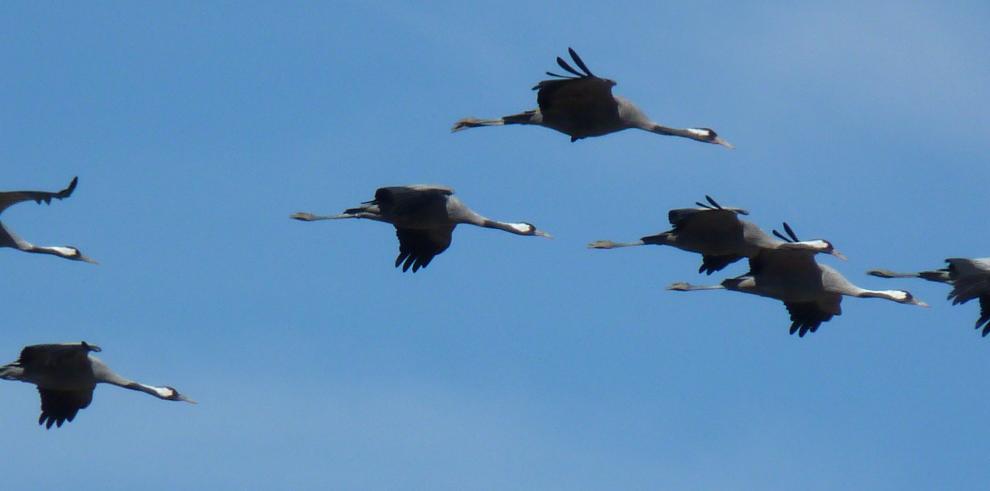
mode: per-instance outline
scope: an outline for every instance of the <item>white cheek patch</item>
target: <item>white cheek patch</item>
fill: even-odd
[[[509,226],[521,233],[531,233],[533,229],[529,224],[514,223]]]
[[[908,294],[902,291],[894,290],[888,292],[891,296],[893,298],[897,301],[904,301],[908,299]]]
[[[173,390],[167,388],[163,388],[159,387],[154,390],[161,396],[165,398],[173,397],[175,393]]]
[[[685,130],[691,133],[700,137],[709,137],[711,133],[707,130],[698,129],[692,128],[688,128]]]
[[[67,247],[63,247],[59,246],[57,247],[52,247],[51,249],[56,251],[61,254],[67,256],[74,256],[77,254],[77,250]]]

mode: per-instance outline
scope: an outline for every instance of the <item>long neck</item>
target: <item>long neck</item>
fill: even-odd
[[[531,228],[525,224],[519,223],[512,223],[502,222],[485,218],[480,225],[481,227],[498,229],[518,235],[531,235]]]
[[[898,302],[902,302],[907,298],[904,292],[897,290],[870,290],[856,287],[856,291],[850,295],[862,298],[878,298]]]
[[[173,395],[173,391],[164,387],[157,387],[143,384],[124,378],[101,364],[97,366],[94,362],[94,373],[98,382],[107,383],[131,390],[141,391],[161,399],[167,399]]]
[[[55,255],[64,258],[70,258],[74,257],[73,251],[65,247],[49,246],[39,246],[31,245],[27,248],[23,249],[25,252]]]
[[[783,242],[778,244],[778,248],[783,249],[800,250],[812,252],[827,252],[829,247],[825,241],[819,240],[811,240],[813,241]]]
[[[692,132],[691,129],[685,129],[668,127],[650,122],[639,127],[644,130],[663,135],[683,137],[686,138],[702,141],[703,139],[702,135]]]

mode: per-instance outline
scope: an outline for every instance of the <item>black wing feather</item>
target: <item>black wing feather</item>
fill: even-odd
[[[799,240],[793,230],[787,222],[783,222],[783,226],[786,232],[791,238],[794,242],[798,242]]]
[[[428,265],[434,257],[447,249],[451,243],[453,226],[445,230],[425,230],[396,228],[396,233],[400,243],[400,251],[395,261],[395,267],[402,265],[402,271],[406,272],[411,268],[414,273]]]
[[[979,330],[982,325],[982,336],[985,337],[990,333],[990,295],[982,295],[980,298],[980,316],[976,324],[975,328]]]
[[[573,49],[569,47],[568,51],[570,55],[579,68],[585,72],[589,77],[594,77],[593,73],[591,72],[583,61]]]
[[[809,332],[816,332],[821,323],[829,321],[834,315],[824,311],[814,302],[784,302],[792,321],[790,328],[790,334],[797,334],[802,337]]]
[[[38,421],[39,425],[44,425],[48,430],[54,425],[59,428],[65,421],[72,421],[80,409],[88,407],[92,399],[92,390],[66,391],[46,389],[38,387],[41,398],[41,414]]]
[[[710,275],[714,272],[719,271],[731,264],[743,258],[743,256],[733,255],[723,255],[719,256],[711,255],[703,255],[703,262],[698,271],[699,273],[703,273]]]
[[[587,76],[577,71],[573,68],[564,60],[558,56],[556,59],[558,65],[566,71],[573,74],[578,77],[584,77]]]

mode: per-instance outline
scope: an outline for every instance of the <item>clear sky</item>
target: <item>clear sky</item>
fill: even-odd
[[[172,403],[109,386],[98,387],[92,405],[58,431],[38,428],[39,396],[29,384],[2,382],[3,489],[147,490],[202,489],[985,489],[990,477],[990,431],[986,422],[990,342],[973,331],[978,305],[951,307],[945,285],[867,277],[866,268],[936,269],[944,258],[990,256],[986,214],[990,115],[990,10],[986,3],[786,2],[756,6],[702,2],[603,2],[581,6],[527,2],[347,3],[4,3],[0,9],[0,189],[59,189],[79,175],[74,196],[46,207],[23,203],[3,213],[3,222],[36,244],[77,245],[100,266],[1,249],[4,362],[28,344],[84,340],[103,346],[102,359],[126,377],[176,387],[201,403]],[[633,239],[668,229],[666,210],[691,205],[706,194],[752,212],[750,219],[768,229],[787,219],[803,238],[828,238],[850,261],[822,258],[865,288],[906,288],[932,305],[930,310],[871,299],[845,299],[842,314],[803,340],[787,334],[788,314],[780,302],[731,292],[674,293],[663,288],[672,282],[712,283],[747,271],[743,262],[707,278],[696,273],[700,258],[668,247],[588,251],[588,241]],[[562,134],[536,127],[484,128],[449,134],[457,118],[501,116],[536,107],[532,87],[569,46],[653,118],[668,125],[711,127],[737,146],[736,150],[633,131],[572,143]],[[493,218],[531,222],[555,235],[551,241],[462,226],[451,247],[415,276],[392,269],[398,245],[390,225],[365,221],[302,223],[287,219],[292,211],[337,212],[370,198],[377,186],[426,182],[451,185],[466,204]]]

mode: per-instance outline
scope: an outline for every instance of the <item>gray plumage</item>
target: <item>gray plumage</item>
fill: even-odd
[[[321,216],[303,212],[292,214],[290,218],[305,221],[333,219],[362,218],[390,223],[395,227],[400,246],[395,265],[405,271],[410,269],[414,272],[426,267],[434,257],[447,249],[451,243],[453,231],[458,224],[469,224],[487,228],[493,228],[519,235],[540,236],[550,238],[549,234],[538,229],[530,223],[511,223],[492,220],[476,213],[460,201],[449,187],[433,185],[409,185],[378,188],[372,200],[333,216]]]
[[[979,299],[980,305],[980,315],[975,324],[974,328],[982,331],[982,336],[986,337],[990,332],[990,258],[950,258],[945,260],[948,267],[936,270],[907,273],[897,273],[881,269],[867,271],[871,275],[886,278],[893,278],[916,277],[936,282],[945,283],[952,285],[952,289],[948,295],[953,305],[962,304],[974,299]]]
[[[825,240],[803,241],[783,241],[770,236],[753,223],[740,219],[738,215],[748,215],[748,211],[740,208],[723,207],[710,196],[706,196],[707,203],[697,202],[698,208],[673,209],[668,212],[668,219],[673,228],[660,234],[643,237],[638,241],[625,243],[601,240],[588,244],[588,248],[605,249],[646,245],[666,245],[702,255],[702,263],[697,272],[709,274],[721,270],[740,259],[753,257],[761,250],[778,248],[803,249],[815,252],[831,254],[844,259],[831,243]]]
[[[115,373],[100,360],[89,353],[102,351],[99,347],[83,342],[80,343],[48,344],[28,346],[23,349],[18,360],[0,368],[0,379],[20,381],[37,385],[41,398],[41,414],[38,421],[40,425],[60,427],[65,421],[72,421],[80,410],[90,405],[96,384],[107,383],[147,393],[164,400],[195,402],[170,387],[158,387],[143,384],[129,380]]]
[[[516,124],[544,126],[569,135],[572,142],[589,137],[599,136],[627,129],[634,128],[670,136],[676,136],[732,148],[731,144],[722,139],[711,128],[674,128],[661,125],[651,120],[632,102],[612,94],[612,87],[616,85],[615,81],[594,76],[574,50],[569,48],[569,54],[579,69],[574,68],[561,58],[557,58],[558,65],[571,75],[563,75],[547,72],[553,79],[541,81],[532,89],[537,91],[538,109],[496,119],[465,118],[456,122],[451,131],[455,132],[468,128]]]
[[[37,246],[21,238],[0,221],[0,247],[6,247],[15,248],[25,252],[34,253],[50,254],[72,260],[96,263],[95,261],[84,255],[77,248],[70,246]],[[70,196],[78,184],[78,178],[74,177],[67,188],[57,192],[33,191],[20,191],[0,192],[0,214],[12,205],[26,201],[34,201],[39,204],[43,202],[49,205],[52,199],[61,200]]]
[[[802,249],[774,248],[764,249],[749,259],[750,272],[745,275],[724,280],[720,285],[697,286],[682,282],[671,285],[668,289],[682,291],[724,289],[773,298],[784,302],[791,319],[790,333],[802,337],[809,332],[815,332],[822,323],[841,313],[841,296],[851,296],[863,298],[880,298],[900,303],[927,306],[924,302],[916,299],[909,292],[901,290],[868,290],[855,285],[832,267],[815,262],[813,251]]]

